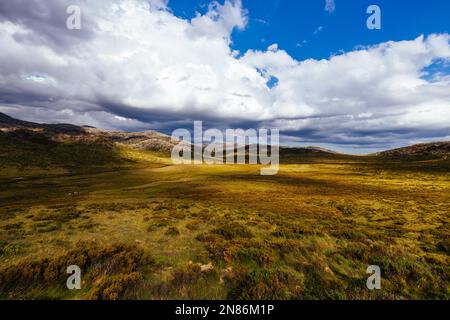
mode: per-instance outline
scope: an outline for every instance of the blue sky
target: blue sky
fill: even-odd
[[[265,50],[270,44],[277,43],[281,49],[286,50],[290,55],[298,60],[303,60],[308,58],[321,59],[327,58],[342,51],[348,52],[360,45],[366,46],[388,41],[411,40],[422,34],[443,33],[450,33],[450,1],[446,0],[417,1],[405,0],[335,0],[335,12],[325,12],[325,0],[243,0],[243,7],[248,10],[248,24],[244,31],[234,30],[232,37],[233,43],[232,47],[243,52],[252,49]],[[205,13],[208,9],[209,1],[185,0],[170,0],[169,5],[175,15],[188,19],[192,18],[196,12]],[[380,6],[382,13],[382,29],[374,31],[366,29],[367,7],[373,4]]]

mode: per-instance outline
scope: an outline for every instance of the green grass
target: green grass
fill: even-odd
[[[49,144],[24,146],[3,140],[2,167],[0,186],[0,298],[69,299],[450,299],[450,240],[450,176],[447,162],[435,160],[380,161],[372,157],[308,156],[295,162],[292,156],[281,167],[278,176],[261,176],[257,165],[172,166],[169,159],[157,154],[118,149],[98,150],[85,159],[82,155],[92,147],[88,145],[56,146],[52,153],[40,158],[41,152],[49,151]],[[65,288],[65,267],[77,263],[83,270],[82,291],[70,291]],[[366,288],[366,267],[371,264],[380,265],[382,272],[382,290],[370,291]],[[15,163],[16,156],[22,159]]]

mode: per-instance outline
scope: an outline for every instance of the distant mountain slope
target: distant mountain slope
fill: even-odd
[[[79,126],[68,124],[41,124],[19,120],[0,113],[0,131],[11,137],[25,131],[43,135],[52,141],[61,142],[65,142],[69,141],[83,143],[94,143],[106,145],[111,144],[122,144],[137,150],[163,152],[170,152],[176,143],[172,142],[170,137],[155,131],[148,131],[135,133],[121,132],[115,132],[103,130],[87,126]]]
[[[43,132],[48,131],[53,134],[58,133],[65,133],[70,134],[79,133],[83,133],[84,131],[83,127],[78,126],[70,124],[40,124],[21,120],[13,118],[5,114],[0,113],[0,130],[4,132],[13,131],[20,129],[32,130],[38,132]]]
[[[68,124],[41,124],[19,120],[0,113],[0,180],[15,177],[22,177],[39,174],[86,173],[113,170],[130,166],[140,159],[156,161],[153,157],[154,153],[145,153],[133,152],[133,150],[150,151],[166,154],[172,149],[173,144],[168,136],[152,131],[139,133],[111,132],[85,126],[79,126]]]
[[[19,127],[27,127],[27,126],[32,124],[32,123],[15,119],[5,114],[1,113],[0,114],[0,128]]]
[[[127,146],[135,150],[148,151],[152,151],[168,153],[179,142],[173,142],[170,136],[154,131],[135,132],[133,133],[117,131],[108,131],[86,126],[79,126],[68,124],[41,124],[19,120],[0,113],[0,132],[18,133],[22,130],[26,130],[45,135],[49,140],[62,142],[67,141],[72,141],[84,143],[95,143],[108,144],[113,143]],[[333,151],[317,147],[307,147],[297,148],[281,147],[279,153],[287,157],[327,155],[339,154]]]
[[[144,132],[131,133],[121,132],[111,132],[107,135],[111,140],[117,143],[128,146],[136,150],[147,151],[152,151],[169,153],[178,142],[173,142],[171,137],[161,133],[154,131],[146,131]]]
[[[324,163],[338,161],[350,161],[357,160],[361,157],[357,156],[344,154],[332,151],[328,149],[317,147],[310,146],[312,147],[295,147],[297,148],[281,147],[280,150],[280,162],[285,164],[304,163]]]
[[[18,148],[25,148],[24,151],[33,149],[30,144],[38,143],[50,146],[70,143],[83,147],[90,146],[95,149],[92,145],[101,146],[105,150],[112,150],[118,146],[124,146],[139,151],[150,151],[168,154],[178,142],[173,142],[170,136],[154,131],[134,132],[108,131],[86,126],[78,126],[70,124],[40,124],[16,119],[0,112],[0,136],[3,145],[9,145],[9,150],[14,149],[10,143],[19,143]],[[325,160],[352,160],[360,157],[342,154],[327,149],[316,147],[302,147],[298,148],[280,147],[280,155],[282,163],[294,163],[300,161],[313,162]],[[395,157],[405,157],[446,158],[450,153],[450,142],[436,142],[415,145],[382,152],[372,155],[378,158]],[[3,147],[3,160],[8,157]],[[28,145],[28,149],[24,145]]]
[[[430,143],[426,143],[418,144],[406,147],[399,148],[382,152],[376,154],[377,156],[386,157],[432,157],[439,157],[446,156],[450,155],[450,142],[434,142]]]
[[[99,167],[112,168],[126,163],[114,145],[105,143],[93,143],[73,141],[69,140],[59,141],[52,140],[45,134],[22,129],[9,132],[0,132],[0,176],[12,176],[16,175],[20,177],[37,170],[42,171],[47,171],[52,173],[75,172],[96,172]]]

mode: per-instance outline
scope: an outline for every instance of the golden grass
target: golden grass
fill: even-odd
[[[450,299],[449,239],[450,235],[450,176],[449,172],[421,170],[418,166],[396,170],[396,166],[384,166],[365,159],[325,161],[315,163],[282,165],[277,176],[259,176],[259,166],[228,165],[206,166],[172,166],[167,158],[155,154],[121,150],[123,156],[131,161],[117,169],[83,173],[38,172],[16,182],[17,169],[2,170],[0,189],[0,259],[1,298],[116,299],[344,299]],[[83,264],[83,289],[78,291],[65,290],[65,275],[61,270],[82,252],[85,245],[90,251],[87,255],[97,262]],[[366,267],[375,263],[382,268],[382,290],[370,291],[366,288]],[[123,268],[110,273],[107,267],[117,254],[127,257]],[[33,276],[33,272],[41,272],[43,262],[59,271],[54,277]],[[10,270],[17,270],[13,278]]]

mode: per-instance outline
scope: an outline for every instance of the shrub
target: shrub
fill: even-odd
[[[176,236],[180,234],[179,230],[175,227],[169,227],[165,233],[165,235],[172,236]]]
[[[143,278],[141,274],[137,272],[134,272],[130,274],[121,274],[115,275],[111,277],[102,277],[94,286],[90,292],[87,296],[87,299],[94,300],[116,300],[125,298],[130,295],[134,288]]]
[[[350,206],[344,205],[338,205],[336,208],[345,216],[351,216],[354,212],[354,211]]]
[[[9,292],[15,291],[19,292],[26,291],[25,289],[40,285],[44,281],[48,284],[54,283],[59,286],[64,286],[67,276],[66,271],[68,266],[73,265],[79,266],[85,274],[94,279],[100,277],[117,274],[128,275],[139,271],[143,268],[154,265],[154,261],[148,254],[138,247],[126,245],[118,244],[110,246],[101,246],[93,242],[79,242],[76,249],[70,251],[66,254],[55,258],[46,258],[35,260],[28,260],[22,261],[17,264],[8,266],[0,270],[0,295],[5,295]],[[106,286],[100,286],[102,289]]]
[[[169,219],[165,217],[156,216],[154,217],[153,218],[151,223],[148,227],[147,230],[148,232],[152,232],[160,228],[168,226],[170,224],[170,220]]]
[[[230,223],[221,226],[213,230],[212,229],[212,233],[219,235],[228,240],[231,240],[237,238],[252,238],[253,236],[252,232],[246,227],[238,223]]]
[[[314,263],[310,265],[304,266],[303,271],[305,276],[304,283],[304,291],[301,296],[302,299],[313,300],[347,299],[347,294],[345,285],[334,276],[330,274],[325,270],[323,266],[317,263]]]
[[[201,297],[207,300],[209,291],[214,283],[218,283],[219,279],[219,276],[217,272],[213,267],[209,268],[202,268],[202,266],[198,264],[194,264],[190,263],[175,270],[172,276],[172,279],[167,282],[160,285],[158,289],[160,295],[167,297],[168,296],[174,296],[178,298],[185,298],[189,299]]]
[[[15,230],[20,229],[23,227],[23,222],[18,222],[20,223],[16,223],[8,224],[4,226],[3,225],[3,229],[7,231],[11,230]]]
[[[317,230],[311,227],[293,225],[291,226],[286,226],[278,227],[277,230],[272,233],[272,235],[279,238],[294,239],[299,238],[303,236],[308,236],[320,234],[321,233]]]
[[[268,269],[270,270],[259,269],[248,272],[243,272],[235,280],[231,280],[231,289],[228,294],[227,298],[234,300],[271,300],[294,299],[300,294],[302,286],[302,282],[301,278],[291,273],[285,271]]]
[[[450,255],[450,237],[447,237],[447,238],[439,242],[438,247],[437,245],[438,250],[439,250],[446,253],[448,255]]]
[[[70,206],[68,207],[64,207],[52,209],[52,211],[48,212],[42,212],[32,218],[33,221],[52,221],[59,224],[65,223],[70,221],[71,220],[78,218],[81,214],[74,206]]]
[[[268,251],[267,249],[250,247],[251,248],[244,247],[239,249],[237,255],[241,263],[246,263],[253,262],[262,267],[268,266],[272,264],[275,260],[274,255],[276,253]]]
[[[191,221],[185,224],[187,225],[185,227],[189,230],[194,231],[199,229],[199,223],[200,225],[199,221],[195,220],[193,221]]]
[[[202,275],[201,269],[199,265],[194,264],[190,264],[185,267],[179,269],[174,272],[172,281],[171,281],[173,285],[178,287],[181,286],[190,285],[192,284],[199,279]]]
[[[19,253],[21,249],[22,248],[18,245],[14,244],[10,244],[3,241],[0,241],[0,256],[3,255],[14,255]]]

